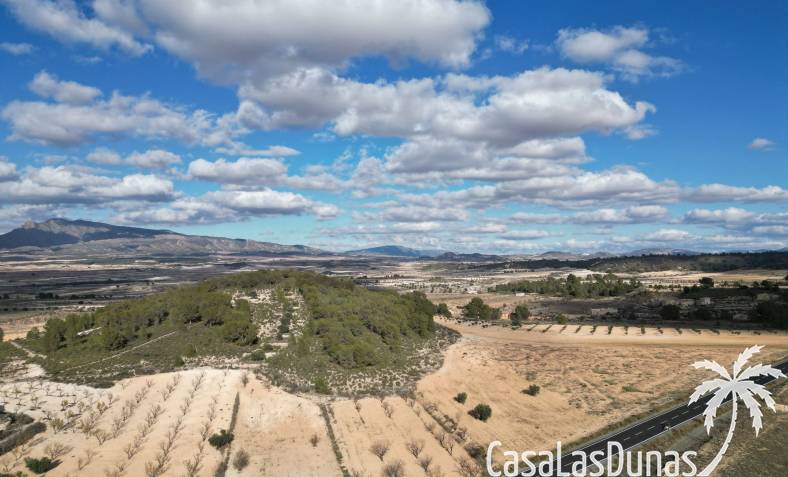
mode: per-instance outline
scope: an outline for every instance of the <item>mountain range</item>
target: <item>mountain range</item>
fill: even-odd
[[[113,254],[165,255],[220,254],[226,253],[235,254],[308,255],[319,255],[328,253],[321,250],[301,245],[286,245],[250,240],[180,234],[172,231],[120,226],[83,220],[71,220],[56,218],[37,223],[30,221],[20,227],[0,236],[0,249],[15,249],[20,250],[49,249],[72,255]]]
[[[54,251],[60,254],[83,256],[115,254],[148,256],[163,255],[239,254],[244,255],[342,255],[375,257],[380,256],[406,258],[426,258],[441,261],[461,261],[476,262],[506,260],[553,260],[566,261],[623,256],[637,257],[646,255],[685,256],[702,254],[700,252],[681,249],[652,248],[636,250],[623,254],[613,254],[605,252],[587,253],[577,253],[553,251],[530,255],[496,255],[473,253],[458,253],[436,249],[418,249],[395,245],[384,245],[336,253],[301,245],[286,245],[252,240],[182,234],[169,230],[122,226],[84,220],[73,220],[55,218],[40,222],[27,221],[22,226],[0,236],[0,250],[14,250],[19,252]]]

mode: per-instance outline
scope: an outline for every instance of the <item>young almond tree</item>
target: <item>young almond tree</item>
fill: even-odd
[[[781,371],[768,365],[759,364],[743,369],[752,356],[762,350],[763,346],[753,346],[744,350],[733,364],[732,375],[717,362],[708,360],[700,361],[692,364],[693,368],[710,370],[717,373],[720,377],[706,381],[699,385],[690,398],[689,405],[694,403],[707,393],[713,393],[703,413],[705,417],[705,426],[708,434],[713,426],[718,409],[726,398],[730,395],[732,403],[732,413],[730,426],[725,440],[720,450],[712,461],[697,475],[708,476],[716,468],[726,451],[733,437],[737,416],[738,399],[742,401],[750,413],[753,427],[757,436],[762,427],[762,414],[759,402],[754,398],[759,397],[772,411],[776,411],[775,402],[772,398],[770,392],[761,385],[756,383],[750,379],[760,376],[770,376],[776,378],[785,377]]]

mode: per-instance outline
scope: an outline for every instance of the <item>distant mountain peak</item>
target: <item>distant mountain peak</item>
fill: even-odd
[[[351,255],[375,255],[397,257],[410,257],[414,258],[423,257],[435,257],[445,253],[445,250],[425,249],[416,249],[398,245],[385,245],[381,246],[367,248],[347,251],[346,254]]]

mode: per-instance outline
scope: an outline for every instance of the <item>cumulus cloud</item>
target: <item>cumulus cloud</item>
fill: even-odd
[[[132,34],[120,28],[113,27],[95,17],[89,17],[74,0],[2,0],[10,9],[17,19],[27,27],[47,34],[66,43],[85,43],[102,49],[106,49],[115,46],[132,55],[139,56],[149,51],[152,47],[135,39]]]
[[[101,91],[96,88],[84,85],[71,81],[59,81],[56,76],[50,74],[45,71],[41,71],[34,77],[29,86],[34,93],[45,98],[52,98],[59,102],[65,103],[80,104],[89,103],[101,95]]]
[[[280,160],[270,159],[241,158],[233,162],[228,162],[222,159],[212,162],[202,159],[198,159],[190,163],[188,167],[188,174],[190,178],[199,180],[210,181],[225,184],[254,185],[254,184],[269,185],[277,182],[281,177],[287,173],[287,168]]]
[[[564,223],[594,225],[614,225],[644,223],[654,223],[667,221],[671,218],[668,210],[664,206],[656,205],[639,205],[619,209],[613,208],[601,208],[570,214],[537,214],[525,212],[514,213],[508,220],[518,223],[551,224],[560,224]]]
[[[86,159],[91,162],[104,165],[129,165],[145,169],[162,169],[182,162],[181,157],[177,154],[161,149],[152,149],[142,152],[135,151],[124,158],[116,152],[106,147],[100,147],[87,154]]]
[[[0,155],[0,182],[15,180],[17,177],[16,165],[13,163],[8,161],[6,157]]]
[[[30,54],[36,49],[32,44],[26,43],[0,42],[0,50],[15,56],[18,56]]]
[[[241,158],[232,162],[221,159],[212,162],[204,159],[198,159],[189,163],[187,175],[188,179],[208,181],[231,186],[254,187],[287,186],[299,189],[320,190],[332,191],[347,188],[349,184],[333,175],[323,172],[318,168],[313,172],[300,176],[288,176],[288,168],[282,160],[265,158]]]
[[[716,183],[703,185],[691,191],[686,195],[686,199],[697,202],[724,202],[728,201],[751,202],[779,202],[788,200],[788,191],[779,186],[770,185],[762,188],[733,186]]]
[[[692,234],[684,230],[676,229],[661,229],[645,235],[641,237],[642,240],[656,242],[673,242],[686,241],[692,237]]]
[[[619,93],[605,89],[605,78],[601,74],[579,70],[553,69],[544,67],[508,77],[477,78],[454,74],[452,84],[463,82],[484,93],[486,97],[480,102],[473,96],[458,92],[431,78],[387,82],[365,83],[340,77],[326,70],[306,69],[259,84],[245,83],[238,92],[241,100],[237,116],[246,127],[265,129],[288,127],[319,127],[327,123],[333,124],[333,131],[339,135],[361,134],[401,137],[427,137],[485,142],[501,147],[512,147],[526,140],[571,135],[588,131],[609,131],[634,125],[655,109],[647,102],[627,103]]]
[[[182,108],[161,103],[148,95],[138,96],[125,96],[115,91],[108,99],[99,99],[100,90],[77,83],[60,81],[43,71],[37,75],[30,87],[39,94],[53,98],[54,102],[32,101],[12,101],[2,111],[2,118],[9,121],[12,132],[10,140],[24,140],[48,145],[65,146],[74,146],[104,138],[130,136],[134,137],[175,139],[188,144],[200,144],[212,146],[227,143],[234,133],[225,118],[216,118],[205,110],[186,111]]]
[[[5,203],[30,204],[95,204],[116,201],[136,201],[159,202],[173,199],[176,195],[172,181],[153,175],[133,174],[118,178],[98,175],[90,172],[67,166],[37,168],[28,167],[18,180],[0,182],[0,195]]]
[[[265,217],[310,214],[322,220],[336,217],[340,212],[336,205],[314,201],[299,194],[268,189],[252,191],[242,191],[222,190],[209,192],[197,197],[183,197],[173,201],[164,207],[126,210],[117,213],[112,219],[118,223],[142,225],[146,224],[175,225],[212,224],[243,221],[253,217]]]
[[[183,9],[181,2],[174,0],[140,0],[140,11],[154,29],[157,44],[178,56],[195,64],[201,73],[219,81],[252,75],[269,76],[285,73],[304,67],[342,67],[352,58],[371,56],[384,56],[396,61],[409,58],[455,67],[467,66],[475,49],[477,36],[490,20],[490,13],[482,3],[450,0],[430,0],[415,2],[375,2],[352,0],[338,3],[315,0],[278,0],[263,2],[248,0],[229,3],[218,0],[201,0],[188,9]]]
[[[679,60],[664,56],[653,56],[642,51],[649,43],[649,29],[642,27],[629,27],[617,26],[609,30],[604,31],[584,28],[559,30],[556,46],[564,57],[576,62],[586,64],[606,64],[622,75],[625,79],[635,80],[642,76],[672,76],[683,69],[683,64]]]
[[[747,147],[752,150],[763,151],[770,151],[774,149],[776,145],[775,142],[765,138],[760,137],[756,137]]]
[[[788,226],[788,212],[758,212],[732,207],[722,209],[694,209],[687,212],[683,218],[684,223],[711,225],[744,233],[753,233],[757,235],[782,235],[779,231]]]

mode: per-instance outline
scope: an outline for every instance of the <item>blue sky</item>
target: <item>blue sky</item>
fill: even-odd
[[[0,0],[0,82],[0,231],[53,216],[90,219],[203,234],[312,245],[337,250],[392,243],[415,247],[500,253],[536,253],[547,250],[620,251],[657,247],[705,250],[783,249],[788,241],[787,78],[788,6],[778,3],[718,5],[705,2],[603,2],[591,8],[584,2],[476,2],[448,0],[405,2],[286,0],[225,2],[202,0],[187,10],[177,1],[129,0],[62,1]]]

